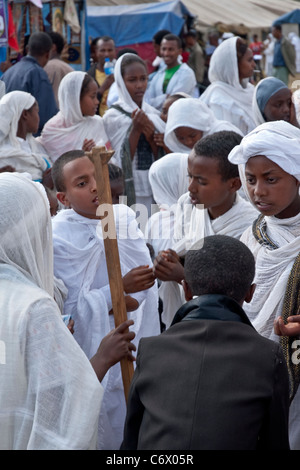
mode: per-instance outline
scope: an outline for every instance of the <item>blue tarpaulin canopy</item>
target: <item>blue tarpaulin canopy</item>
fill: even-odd
[[[151,42],[154,34],[159,30],[166,29],[178,35],[187,19],[191,21],[194,16],[188,10],[182,2],[177,0],[161,3],[148,3],[132,5],[104,6],[87,6],[87,20],[88,36],[95,37],[106,35],[113,37],[115,42],[116,46],[123,46],[131,44]]]
[[[273,22],[273,26],[276,25],[284,24],[288,23],[293,24],[300,24],[300,9],[296,9],[292,11],[287,13],[286,13],[278,18]]]

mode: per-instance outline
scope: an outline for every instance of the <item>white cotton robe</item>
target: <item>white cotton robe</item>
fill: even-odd
[[[23,110],[28,110],[33,106],[36,101],[34,97],[29,93],[21,91],[14,91],[4,95],[0,101],[0,168],[9,165],[15,168],[17,172],[29,174],[33,180],[39,181],[42,180],[43,172],[50,166],[47,153],[45,149],[30,132],[26,136],[26,140],[17,137],[18,123]]]
[[[189,193],[185,193],[179,200],[176,215],[173,243],[170,247],[180,256],[184,256],[187,251],[197,242],[207,236],[214,235],[225,235],[239,238],[246,229],[251,225],[258,215],[258,211],[252,207],[250,203],[246,201],[237,194],[235,203],[229,211],[215,219],[211,220],[207,209],[198,208],[190,203]],[[172,281],[162,282],[159,290],[159,294],[163,301],[163,307],[162,320],[168,329],[177,310],[185,303],[184,292],[182,286],[176,282]]]
[[[222,42],[215,50],[212,55],[208,75],[210,84],[199,99],[208,105],[217,119],[229,121],[241,130],[244,136],[255,128],[255,124],[252,109],[252,100],[254,91],[254,87],[249,81],[249,79],[245,79],[240,84],[239,77],[236,46],[237,37],[232,37]]]
[[[90,363],[63,322],[59,309],[54,299],[52,232],[48,199],[42,186],[21,175],[14,173],[1,173],[0,178],[0,383],[0,450],[84,450],[96,448],[96,435],[103,390]]]
[[[161,249],[162,250],[169,248],[174,234],[174,226],[177,200],[188,190],[187,160],[188,158],[188,153],[170,153],[153,163],[149,171],[149,179],[153,193],[154,199],[160,210],[150,216],[145,228],[145,239],[153,246],[155,257]]]
[[[274,216],[264,217],[267,235],[279,247],[273,250],[264,245],[259,244],[255,238],[250,227],[240,238],[251,250],[256,260],[256,272],[254,282],[256,286],[253,298],[249,304],[244,304],[244,309],[253,325],[261,335],[278,342],[279,338],[274,332],[274,319],[281,315],[287,283],[293,264],[300,250],[300,214],[288,219],[279,219]],[[229,155],[229,160],[235,164],[239,164],[240,173],[245,193],[248,194],[245,176],[245,166],[249,158],[262,154],[300,181],[300,162],[299,158],[300,136],[300,130],[294,126],[284,121],[266,122],[259,126],[248,135],[241,142]],[[300,450],[300,393],[298,389],[290,408],[289,426],[290,432],[290,444],[292,449]]]
[[[122,169],[122,146],[126,137],[128,130],[132,123],[131,117],[125,115],[116,109],[110,108],[105,113],[103,119],[106,132],[112,148],[116,152],[113,156],[113,162]],[[114,75],[118,93],[118,100],[113,104],[119,106],[125,111],[131,115],[134,110],[138,109],[137,105],[132,99],[125,85],[121,72],[122,61],[130,54],[126,53],[117,60],[114,71]],[[137,203],[143,203],[145,198],[152,200],[152,193],[150,184],[148,178],[149,170],[140,170],[137,166],[137,151],[132,160],[132,169],[136,198]],[[165,124],[160,117],[160,113],[155,108],[151,106],[143,99],[141,108],[153,123],[157,132],[163,133],[165,129]]]
[[[108,139],[104,127],[103,120],[99,115],[89,116],[83,116],[80,105],[80,95],[83,81],[86,75],[86,72],[75,71],[67,74],[60,83],[58,91],[59,108],[59,112],[46,123],[38,140],[44,146],[53,164],[59,156],[68,151],[82,149],[83,144],[85,139],[93,139],[97,146],[109,146]]]
[[[95,219],[88,219],[79,215],[71,209],[60,211],[53,220],[54,262],[54,273],[63,280],[68,289],[68,297],[65,304],[65,314],[71,314],[75,322],[75,338],[86,354],[90,358],[94,355],[102,339],[109,331],[115,327],[113,316],[108,314],[112,307],[102,231],[100,221]],[[105,390],[99,421],[98,448],[103,450],[118,449],[121,443],[126,409],[121,373],[120,364],[116,364],[107,373],[102,383]],[[122,275],[139,265],[151,265],[151,260],[149,252],[142,234],[138,228],[134,212],[125,205],[112,205],[115,218]],[[151,288],[136,294],[130,294],[139,301],[140,307],[135,311],[128,313],[128,318],[134,319],[134,325],[130,328],[137,334],[133,342],[137,345],[141,337],[155,335],[160,333],[157,284]]]

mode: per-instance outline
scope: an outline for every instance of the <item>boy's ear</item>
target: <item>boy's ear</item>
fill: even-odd
[[[257,284],[252,284],[249,289],[248,293],[246,294],[245,299],[244,299],[246,303],[250,303],[253,297],[255,291],[256,285]]]
[[[69,202],[65,192],[57,192],[56,195],[57,199],[67,208],[71,208],[71,206]]]
[[[241,186],[241,181],[239,177],[233,177],[235,178],[231,178],[230,183],[230,189],[234,192],[236,192],[241,188],[242,184]]]
[[[181,286],[182,285],[184,290],[185,296],[186,301],[189,301],[193,299],[193,295],[189,286],[187,282],[183,279],[181,282]]]

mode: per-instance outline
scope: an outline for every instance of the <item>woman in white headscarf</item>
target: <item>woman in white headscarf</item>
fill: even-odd
[[[0,178],[0,409],[0,450],[81,450],[94,449],[96,445],[98,421],[103,394],[103,388],[100,383],[109,368],[116,361],[111,362],[111,352],[116,348],[120,350],[121,343],[115,345],[110,341],[117,336],[113,334],[106,338],[106,346],[102,343],[94,357],[89,361],[64,323],[59,309],[53,297],[55,292],[53,268],[52,228],[48,200],[43,186],[17,173],[1,173]],[[117,360],[128,355],[129,342],[125,340],[126,352],[122,352]],[[106,365],[101,366],[103,359]]]
[[[248,304],[244,304],[244,308],[254,327],[264,336],[276,341],[280,339],[289,369],[290,379],[290,394],[292,401],[290,409],[290,440],[291,448],[300,449],[300,395],[298,386],[300,379],[298,360],[294,361],[295,346],[294,341],[299,336],[299,319],[300,307],[298,294],[300,274],[299,260],[300,238],[300,161],[299,157],[300,139],[300,129],[284,121],[276,121],[262,124],[244,138],[239,146],[232,150],[229,156],[231,162],[239,165],[243,188],[251,201],[261,213],[253,225],[243,234],[241,239],[252,251],[256,259],[256,273],[254,282],[256,287],[252,301]]]
[[[229,121],[240,129],[244,135],[254,129],[255,125],[252,110],[252,102],[254,87],[249,81],[252,76],[256,65],[253,59],[253,54],[251,50],[241,38],[237,37],[232,37],[221,43],[214,52],[211,58],[208,74],[210,84],[199,99],[208,105],[213,112],[217,119]]]
[[[59,107],[60,111],[46,123],[40,136],[38,139],[45,148],[52,162],[52,163],[62,154],[68,151],[81,149],[89,151],[94,145],[110,147],[104,127],[102,118],[96,114],[99,103],[97,96],[98,87],[94,79],[85,72],[75,71],[66,75],[62,80],[59,86],[58,93]]]
[[[160,250],[168,249],[171,244],[173,238],[176,207],[177,201],[183,194],[187,192],[188,186],[187,165],[188,153],[170,153],[153,163],[149,171],[149,179],[153,194],[154,199],[160,210],[153,214],[149,219],[145,229],[145,239],[153,246],[155,257]]]
[[[198,99],[192,98],[186,98],[175,101],[169,108],[165,132],[164,141],[167,147],[173,152],[179,152],[190,153],[196,142],[201,138],[219,131],[227,130],[234,131],[241,135],[240,129],[227,121],[216,119],[213,113],[205,103]]]
[[[0,101],[0,168],[5,168],[9,171],[16,171],[22,173],[27,173],[36,181],[42,181],[44,174],[50,166],[46,150],[37,141],[33,136],[37,129],[39,124],[38,104],[33,96],[29,93],[21,91],[14,91],[4,95]]]
[[[20,450],[29,449],[88,449],[94,441],[102,394],[102,389],[87,359],[64,324],[59,310],[53,299],[54,288],[53,273],[52,232],[48,201],[42,186],[19,174],[1,173],[0,178],[0,295],[1,302],[0,333],[2,354],[0,364],[0,428],[0,449]]]
[[[148,174],[150,166],[160,155],[153,138],[155,132],[164,133],[165,124],[160,117],[159,112],[143,100],[147,86],[148,76],[147,68],[143,60],[135,54],[125,53],[116,62],[114,73],[119,98],[104,115],[104,125],[112,147],[115,152],[114,158],[115,162],[123,171],[125,183],[125,190],[128,206],[139,202],[147,207],[150,215],[150,208],[153,198],[150,184],[148,180]]]

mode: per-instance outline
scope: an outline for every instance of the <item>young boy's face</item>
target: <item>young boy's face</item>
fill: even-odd
[[[237,183],[238,178],[232,178],[226,181],[222,181],[222,176],[220,172],[218,159],[214,158],[210,158],[203,156],[198,156],[192,151],[188,158],[188,167],[189,185],[188,189],[190,194],[190,198],[193,205],[199,204],[203,204],[205,209],[208,209],[209,214],[213,219],[225,213],[231,208],[234,201],[235,193],[238,188]]]
[[[260,155],[249,159],[246,165],[245,172],[248,192],[252,202],[263,215],[270,216],[275,216],[280,219],[296,216],[300,211],[300,207],[299,184],[298,180],[291,175],[287,173],[276,164],[264,156]]]
[[[99,204],[96,185],[95,174],[95,169],[93,164],[89,158],[84,156],[67,163],[63,169],[63,174],[66,190],[63,192],[58,192],[57,196],[61,203],[67,207],[69,207],[79,214],[87,218],[94,219],[98,218],[96,215],[97,208]]]

